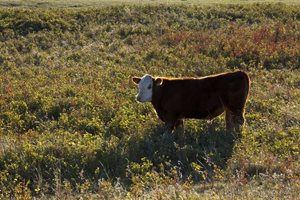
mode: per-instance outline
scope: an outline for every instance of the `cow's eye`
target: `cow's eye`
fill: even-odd
[[[151,83],[148,87],[148,89],[151,89],[152,87]]]

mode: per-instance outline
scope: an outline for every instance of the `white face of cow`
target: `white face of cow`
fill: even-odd
[[[147,74],[144,76],[143,76],[139,83],[139,93],[136,97],[136,100],[140,102],[151,102],[152,100],[152,92],[153,82],[154,82],[152,77]]]

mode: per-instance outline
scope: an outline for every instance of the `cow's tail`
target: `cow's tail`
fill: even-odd
[[[247,86],[246,90],[247,92],[247,96],[248,96],[250,89],[251,82],[250,79],[249,75],[244,71],[242,70],[240,71],[243,73],[246,80]]]
[[[251,83],[249,75],[245,72],[247,77],[247,88],[248,86],[247,91],[247,96],[248,96],[250,91]]]

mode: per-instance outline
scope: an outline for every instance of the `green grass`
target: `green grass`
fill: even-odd
[[[176,199],[180,198],[201,199],[221,198],[226,199],[299,199],[300,169],[300,141],[299,137],[300,109],[300,8],[283,4],[215,5],[130,5],[112,6],[94,9],[0,9],[0,198],[34,198],[38,199],[57,198],[85,198],[129,199],[148,198]],[[156,115],[151,104],[141,104],[134,101],[139,89],[131,81],[131,77],[147,74],[177,77],[193,76],[198,77],[224,72],[233,71],[239,69],[245,70],[251,78],[251,88],[245,111],[246,124],[241,132],[229,132],[225,130],[224,114],[209,123],[199,120],[187,120],[184,134],[179,130],[169,134]]]
[[[84,0],[86,1],[78,0],[71,0],[67,1],[61,0],[2,0],[0,3],[0,8],[31,8],[29,9],[36,8],[71,8],[75,9],[82,8],[96,8],[105,6],[128,5],[133,5],[131,4],[140,5],[144,5],[151,4],[149,5],[166,4],[176,4],[195,5],[200,4],[198,5],[230,4],[238,4],[261,3],[281,3],[299,5],[300,3],[298,0],[263,0],[265,1],[259,0],[201,0],[144,0],[109,0],[111,1],[105,0]]]

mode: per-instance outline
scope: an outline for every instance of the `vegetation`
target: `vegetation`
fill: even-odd
[[[42,8],[46,9],[51,8],[62,8],[64,9],[69,8],[74,9],[91,8],[95,8],[107,6],[132,5],[147,5],[171,4],[200,5],[204,5],[227,4],[239,4],[262,3],[262,2],[269,3],[284,3],[290,5],[300,5],[300,2],[297,0],[150,0],[152,1],[146,0],[87,0],[67,0],[69,1],[61,0],[1,0],[0,4],[0,8],[29,8],[31,9]]]
[[[248,5],[216,5],[212,6],[182,5],[166,5],[114,6],[95,9],[68,10],[62,9],[10,9],[0,10],[0,180],[0,198],[85,198],[114,199],[153,198],[175,199],[180,198],[196,199],[203,198],[242,199],[299,198],[300,180],[300,127],[300,7],[281,4],[252,4]],[[131,76],[142,76],[146,73],[158,76],[184,77],[189,76],[203,76],[242,69],[249,73],[252,82],[245,115],[246,123],[241,133],[225,131],[224,115],[211,122],[196,120],[187,120],[184,134],[179,129],[169,134],[154,112],[151,104],[138,104],[135,99],[138,89],[131,81]]]

